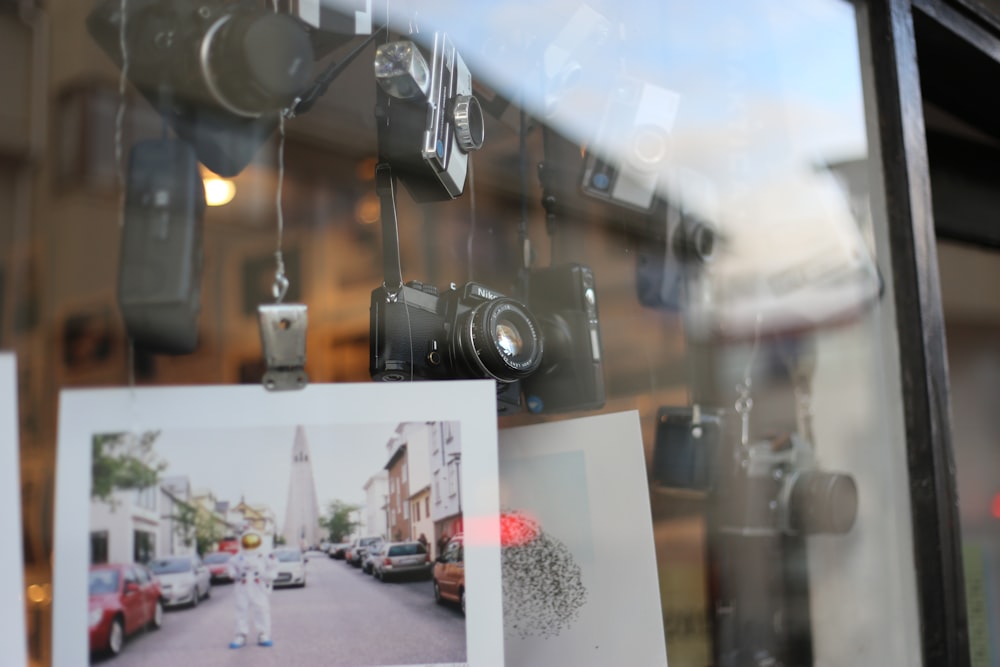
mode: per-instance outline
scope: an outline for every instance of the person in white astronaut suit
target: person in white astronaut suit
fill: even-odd
[[[249,634],[251,615],[258,645],[268,647],[273,645],[271,634],[270,595],[277,568],[277,561],[273,553],[264,546],[261,534],[253,529],[247,529],[240,537],[240,552],[229,560],[229,566],[235,589],[234,593],[236,618],[236,634],[230,645],[231,650],[241,648],[246,645]]]

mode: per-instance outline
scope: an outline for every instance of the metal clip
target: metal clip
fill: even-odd
[[[260,334],[267,370],[263,377],[263,386],[270,391],[303,389],[308,383],[308,377],[304,369],[306,354],[307,306],[303,304],[265,304],[258,306]]]

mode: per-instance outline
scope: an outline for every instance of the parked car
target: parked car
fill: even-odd
[[[159,629],[162,625],[163,613],[160,584],[155,576],[145,566],[129,564],[103,564],[91,566],[89,576],[89,645],[91,653],[108,653],[114,656],[121,652],[126,637],[145,628]]]
[[[330,558],[344,560],[347,549],[351,546],[350,541],[331,545],[328,554]]]
[[[289,586],[302,587],[306,586],[306,576],[305,565],[308,561],[299,548],[280,548],[273,551],[278,563],[277,574],[273,584],[275,588]]]
[[[433,565],[430,559],[430,555],[423,543],[416,541],[410,542],[385,543],[379,551],[373,565],[375,577],[384,582],[390,579],[406,575],[413,575],[425,579],[430,575]]]
[[[375,560],[379,558],[385,546],[385,542],[380,541],[373,544],[368,547],[365,552],[361,566],[362,570],[367,574],[373,574]]]
[[[229,562],[234,555],[230,552],[217,551],[205,554],[203,561],[209,570],[211,583],[229,582],[233,581],[229,566]]]
[[[464,616],[465,612],[464,552],[462,535],[458,534],[451,539],[442,553],[435,562],[433,570],[433,587],[435,600],[439,603],[450,601],[458,603]]]
[[[345,560],[353,566],[358,568],[362,565],[365,555],[369,547],[378,542],[384,541],[381,536],[371,536],[355,539],[345,553]]]
[[[166,607],[185,605],[196,607],[203,598],[209,598],[211,591],[211,576],[209,570],[197,555],[173,556],[156,559],[150,562],[149,567],[159,579],[164,603]]]

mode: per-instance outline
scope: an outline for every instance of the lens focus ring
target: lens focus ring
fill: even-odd
[[[452,111],[452,119],[454,123],[457,141],[461,149],[466,152],[480,149],[484,143],[485,133],[483,112],[477,98],[471,95],[456,95]]]
[[[538,369],[542,355],[542,339],[537,321],[523,305],[512,299],[503,297],[480,304],[467,314],[455,336],[455,355],[476,377],[491,377],[502,382],[512,382],[526,377]]]

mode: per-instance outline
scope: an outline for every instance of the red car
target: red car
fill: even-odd
[[[91,566],[89,577],[89,643],[92,654],[104,652],[115,655],[121,652],[126,637],[145,628],[158,629],[162,625],[163,613],[160,585],[156,577],[145,566],[134,564],[103,564]]]
[[[233,555],[232,553],[223,551],[218,551],[205,554],[203,558],[203,563],[208,567],[210,574],[210,579],[212,583],[225,582],[232,582],[232,578],[229,563]]]

